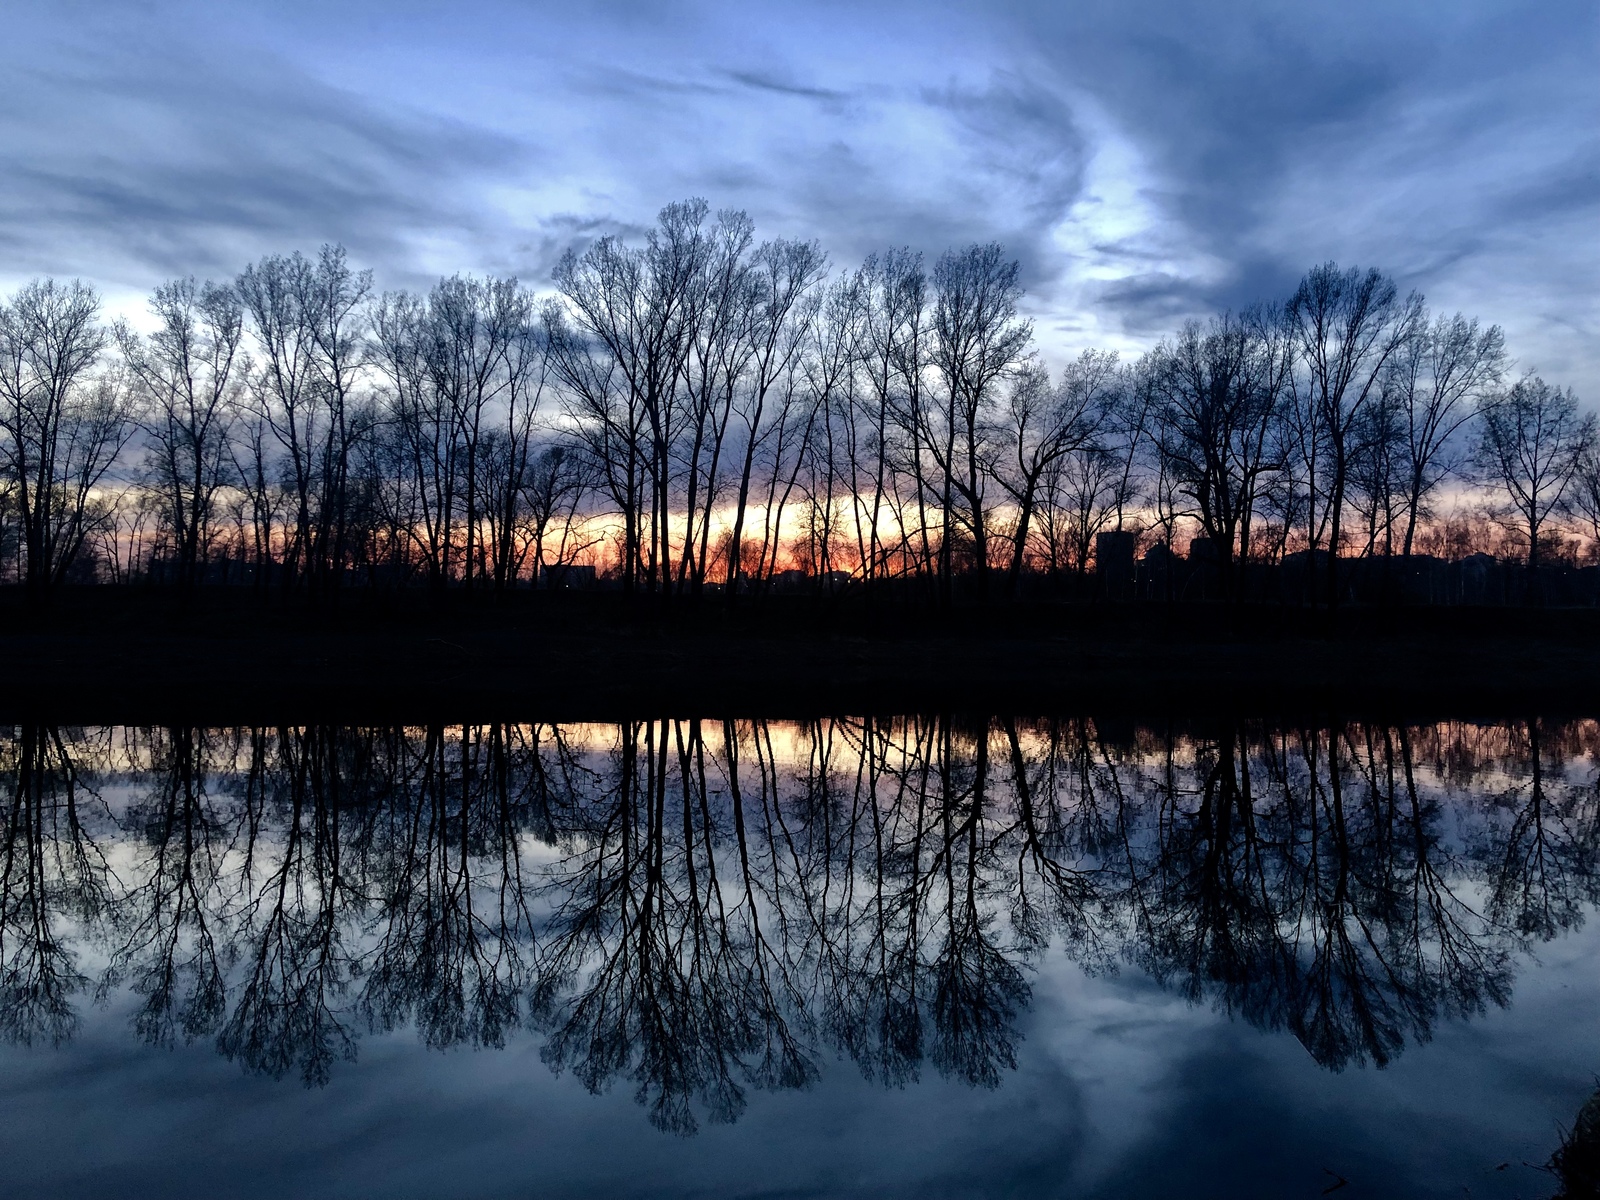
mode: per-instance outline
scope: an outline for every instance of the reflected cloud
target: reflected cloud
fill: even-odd
[[[1013,1072],[1036,969],[1052,946],[1092,972],[1131,967],[1178,996],[1296,1038],[1324,1068],[1387,1063],[1441,1027],[1510,1003],[1518,956],[1579,926],[1600,893],[1600,810],[1591,772],[1600,732],[1593,724],[1282,727],[1250,723],[1186,732],[1103,728],[1090,721],[959,721],[940,717],[776,723],[663,720],[578,728],[502,725],[408,728],[14,730],[0,750],[6,856],[0,894],[0,1036],[26,1045],[70,1040],[88,995],[130,994],[134,1036],[155,1046],[207,1040],[250,1072],[326,1085],[366,1033],[412,1028],[427,1046],[502,1048],[525,1027],[541,1036],[543,1061],[598,1093],[626,1083],[655,1126],[681,1135],[741,1117],[753,1093],[810,1088],[835,1054],[876,1083],[899,1088],[931,1075],[993,1089]],[[95,979],[91,947],[110,947]]]

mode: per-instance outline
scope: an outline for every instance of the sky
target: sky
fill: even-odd
[[[751,213],[760,236],[817,237],[841,270],[875,249],[904,244],[927,252],[997,238],[1020,259],[1041,348],[1054,362],[1091,345],[1138,351],[1189,318],[1285,293],[1314,262],[1381,267],[1440,311],[1461,310],[1504,326],[1517,363],[1600,403],[1600,5],[1587,2],[1158,0],[988,0],[982,3],[694,3],[341,0],[178,3],[8,0],[0,40],[0,290],[37,275],[82,276],[103,289],[109,312],[137,312],[152,285],[176,275],[227,278],[258,255],[340,242],[387,287],[420,287],[453,271],[512,274],[542,288],[559,253],[608,232],[638,237],[664,203],[692,196]]]

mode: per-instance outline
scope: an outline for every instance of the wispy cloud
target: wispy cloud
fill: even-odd
[[[478,183],[521,157],[525,149],[514,139],[437,115],[372,104],[282,61],[214,61],[170,47],[141,46],[126,55],[107,45],[79,45],[52,61],[10,66],[0,105],[0,270],[10,276],[40,272],[72,273],[129,280],[176,273],[231,273],[248,256],[270,249],[343,241],[361,256],[404,265],[418,239],[483,231]]]
[[[609,231],[638,233],[664,202],[692,194],[751,211],[763,233],[819,237],[841,264],[884,244],[942,247],[998,237],[1022,258],[1041,337],[1060,354],[1092,341],[1135,348],[1187,316],[1286,289],[1308,264],[1328,258],[1386,267],[1439,302],[1506,323],[1519,352],[1600,398],[1600,238],[1600,85],[1593,70],[1600,18],[1587,2],[1428,4],[1366,0],[1287,6],[1263,0],[1221,0],[1201,7],[1172,0],[972,0],[947,5],[792,3],[753,9],[722,0],[666,6],[465,0],[447,10],[361,0],[194,6],[172,1],[137,8],[25,4],[0,55],[0,276],[76,271],[142,287],[174,271],[226,272],[260,250],[340,239],[392,281],[411,282],[445,269],[507,270],[542,280],[563,247]]]

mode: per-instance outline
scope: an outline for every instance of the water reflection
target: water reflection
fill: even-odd
[[[123,988],[137,999],[132,1032],[154,1046],[205,1039],[250,1071],[322,1084],[367,1031],[412,1026],[429,1046],[499,1047],[521,1027],[540,1032],[543,1060],[597,1090],[625,1080],[658,1127],[681,1133],[740,1116],[752,1090],[807,1087],[834,1053],[891,1087],[927,1071],[992,1088],[1014,1064],[1032,967],[1052,945],[1095,971],[1133,964],[1187,997],[1296,1038],[1323,1067],[1387,1062],[1440,1023],[1509,1003],[1518,954],[1577,925],[1597,894],[1597,725],[1593,723],[1303,727],[1242,723],[1211,729],[1110,728],[1090,721],[959,721],[938,717],[782,723],[657,721],[608,726],[488,725],[443,728],[117,729],[13,728],[0,747],[5,829],[0,874],[0,1037],[30,1045],[71,1039],[83,1006]]]

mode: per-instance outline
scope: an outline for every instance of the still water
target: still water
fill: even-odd
[[[0,1192],[8,1196],[592,1197],[597,1196],[1550,1197],[1563,1183],[1548,1167],[1600,1075],[1600,942],[1589,919],[1600,890],[1600,723],[1516,721],[1396,725],[1166,724],[906,717],[792,722],[662,720],[614,725],[226,728],[13,728],[0,731]]]

